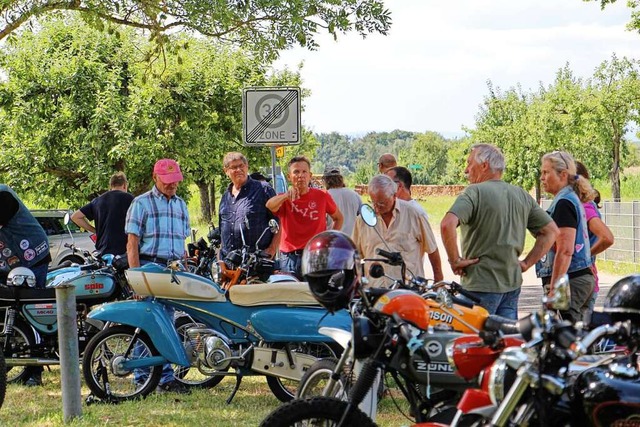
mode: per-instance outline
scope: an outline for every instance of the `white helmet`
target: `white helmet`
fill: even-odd
[[[8,275],[7,280],[7,286],[20,286],[33,288],[36,284],[36,278],[33,272],[29,268],[23,267],[16,267],[11,270]]]

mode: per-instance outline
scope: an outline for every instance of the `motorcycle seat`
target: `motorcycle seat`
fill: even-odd
[[[19,287],[21,288],[4,287],[0,287],[0,304],[4,306],[15,301],[17,296],[22,302],[29,303],[37,303],[41,302],[44,303],[51,302],[55,303],[56,299],[55,294],[55,289],[51,288],[40,289],[32,288],[27,288]]]
[[[249,285],[238,285],[234,286],[229,289],[229,298],[232,303],[238,305],[245,306],[275,305],[280,304],[292,306],[300,306],[319,305],[310,290],[307,282],[283,282],[281,283],[253,284]]]

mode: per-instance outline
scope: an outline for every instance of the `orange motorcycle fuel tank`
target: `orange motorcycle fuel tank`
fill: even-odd
[[[437,329],[451,330],[466,333],[478,333],[482,328],[489,315],[488,311],[479,305],[475,305],[471,308],[455,304],[450,309],[439,302],[431,299],[426,299],[430,314],[429,325]]]

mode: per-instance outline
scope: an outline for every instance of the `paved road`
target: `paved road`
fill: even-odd
[[[523,284],[519,302],[519,317],[522,317],[532,311],[536,310],[540,307],[542,294],[542,288],[540,280],[535,275],[535,269],[532,268],[523,274]],[[600,272],[600,289],[596,305],[596,307],[602,307],[606,295],[611,286],[622,277]],[[460,277],[453,274],[447,261],[447,257],[439,232],[439,227],[432,225],[439,247],[442,261],[443,272],[445,280],[454,280],[459,282]],[[431,267],[427,259],[425,263],[425,278],[433,277]]]

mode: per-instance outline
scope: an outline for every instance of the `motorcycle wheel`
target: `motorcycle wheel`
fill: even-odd
[[[288,402],[295,398],[297,388],[300,382],[273,376],[266,376],[267,383],[272,393],[282,402]],[[291,343],[296,346],[292,348],[292,352],[310,355],[319,359],[330,358],[335,358],[339,355],[328,343]],[[275,348],[284,349],[286,345],[271,345]]]
[[[224,375],[214,376],[206,375],[199,371],[197,367],[192,366],[188,367],[172,364],[174,371],[175,379],[181,383],[188,387],[201,388],[212,388],[219,384],[224,379]],[[181,316],[176,319],[176,329],[183,345],[188,344],[189,338],[186,333],[187,330],[194,327],[202,328],[206,328],[206,325],[192,321],[188,316]],[[220,372],[226,372],[228,369]]]
[[[144,333],[138,335],[135,343],[131,343],[135,333],[135,328],[128,326],[115,326],[103,330],[90,340],[83,356],[82,366],[84,379],[91,392],[97,397],[104,400],[114,400],[118,401],[133,400],[147,395],[155,390],[161,378],[163,365],[150,367],[148,376],[141,382],[134,381],[134,371],[118,370],[118,363],[128,359],[155,356],[159,355],[149,337]],[[140,351],[138,356],[132,355],[134,346],[139,346]],[[125,356],[126,351],[130,352],[129,357]],[[106,386],[108,381],[108,392]]]
[[[351,384],[345,374],[341,373],[339,379],[331,390],[325,395],[324,390],[329,380],[335,371],[338,359],[330,358],[320,360],[315,363],[306,371],[299,384],[296,395],[296,399],[304,399],[321,396],[337,398],[341,400],[346,400],[348,396],[348,390]]]
[[[6,393],[7,379],[7,374],[6,365],[4,357],[0,351],[0,408],[4,401]]]
[[[36,345],[35,336],[30,326],[21,319],[17,318],[14,322],[13,331],[13,335],[9,338],[11,346],[10,353],[4,354],[3,362],[6,364],[6,358],[13,357],[31,357],[31,353],[27,348],[32,348]],[[33,368],[28,366],[10,366],[6,368],[6,382],[11,383],[23,383],[31,377]],[[0,345],[5,349],[5,342],[8,336],[0,336]],[[4,321],[0,324],[0,328],[4,328]]]
[[[324,397],[315,397],[315,398],[303,400],[294,400],[281,406],[267,416],[259,426],[264,427],[309,426],[331,426],[336,425],[342,418],[349,403],[334,398]],[[349,414],[342,424],[346,426],[372,427],[376,425],[367,415],[357,408],[352,408]]]

